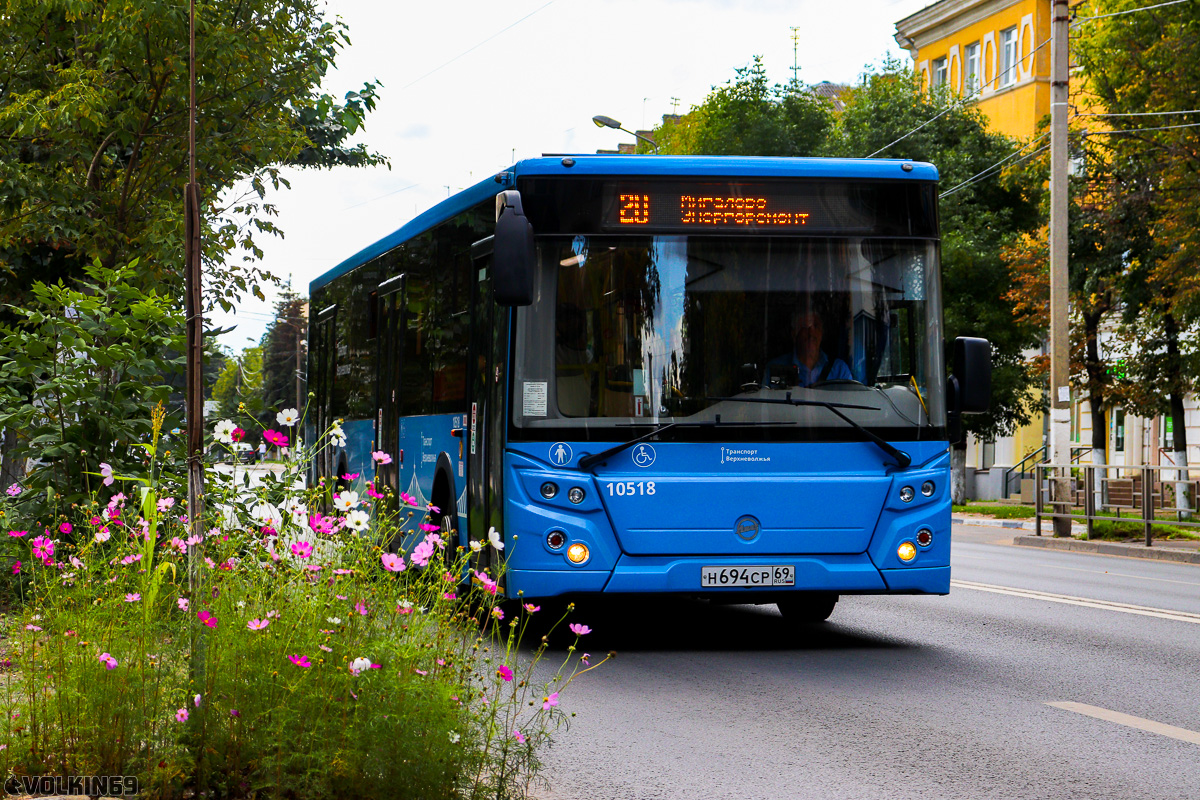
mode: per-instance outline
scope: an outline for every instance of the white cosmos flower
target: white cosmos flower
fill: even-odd
[[[331,617],[326,619],[328,623],[335,625],[340,625],[343,621],[338,617]]]
[[[488,536],[489,542],[496,550],[504,550],[504,544],[498,531],[493,526],[489,531]]]
[[[449,732],[449,738],[450,742],[454,744],[458,743],[461,737],[459,733],[455,732]]]
[[[351,491],[343,491],[334,497],[334,506],[340,511],[349,511],[355,508],[359,502],[359,496],[357,492]]]
[[[277,423],[284,426],[293,427],[298,421],[298,413],[296,409],[291,408],[289,409],[285,409],[277,413]]]
[[[346,439],[344,431],[340,425],[334,425],[330,431],[331,442],[334,446],[341,447],[346,447]]]
[[[235,423],[231,420],[225,419],[217,423],[214,430],[214,437],[219,443],[228,444],[233,444],[233,432],[236,427]]]
[[[483,545],[481,541],[477,540],[472,540],[470,543],[470,547],[473,552],[477,552],[481,551]]]
[[[362,671],[368,669],[373,665],[370,659],[360,657],[355,659],[351,662],[349,667],[351,672],[356,675]]]
[[[369,522],[369,518],[368,514],[360,510],[351,510],[346,518],[345,526],[360,532],[368,527]]]

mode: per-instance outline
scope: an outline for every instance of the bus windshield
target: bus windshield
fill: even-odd
[[[893,440],[944,438],[945,418],[937,248],[933,240],[854,237],[827,238],[659,235],[631,236],[547,236],[539,240],[535,304],[517,313],[512,416],[516,437],[619,440],[636,435],[636,427],[673,422],[731,426],[720,437],[789,440],[844,440],[856,438],[854,429],[824,406],[830,402],[857,424]],[[688,436],[684,425],[672,432],[678,439]]]

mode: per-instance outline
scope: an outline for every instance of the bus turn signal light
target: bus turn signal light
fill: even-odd
[[[567,557],[572,563],[579,564],[586,562],[589,556],[589,551],[587,547],[580,543],[572,543],[567,550]]]
[[[914,560],[917,554],[916,546],[912,542],[906,541],[897,548],[897,555],[902,562],[908,563]]]

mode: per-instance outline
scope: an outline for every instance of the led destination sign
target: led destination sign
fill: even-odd
[[[850,184],[836,184],[673,182],[636,184],[613,181],[605,184],[603,195],[602,228],[607,231],[627,231],[683,232],[709,230],[771,233],[820,231],[831,232],[863,231],[871,228],[875,209]]]

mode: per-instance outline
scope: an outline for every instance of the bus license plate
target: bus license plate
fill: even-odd
[[[701,587],[752,587],[795,586],[795,567],[791,565],[784,566],[704,566],[701,570]]]

